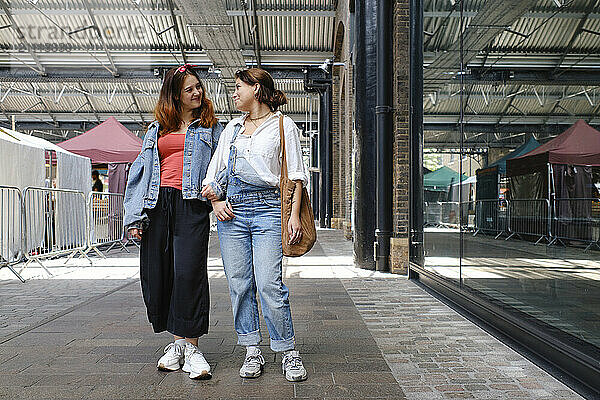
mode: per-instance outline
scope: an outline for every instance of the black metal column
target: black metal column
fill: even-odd
[[[311,183],[311,199],[313,211],[314,219],[319,220],[320,199],[319,201],[320,185],[319,172],[315,172],[318,168],[318,161],[320,156],[319,151],[319,135],[311,134],[310,138],[311,152],[312,157],[311,162],[311,168],[313,169],[310,175]]]
[[[392,211],[393,207],[393,146],[394,138],[392,104],[393,79],[391,79],[393,68],[392,4],[393,0],[380,0],[377,9],[377,104],[376,108],[377,144],[377,195],[376,199],[377,209],[377,228],[375,232],[376,240],[375,244],[376,266],[377,271],[390,271],[390,241],[393,231]]]
[[[333,199],[332,195],[333,185],[332,160],[332,89],[331,85],[326,85],[320,92],[320,107],[321,109],[320,116],[319,149],[321,170],[320,175],[320,186],[321,190],[320,197],[320,226],[330,228],[333,208]]]
[[[355,102],[356,154],[355,189],[355,222],[354,255],[357,266],[367,269],[375,269],[373,246],[375,238],[376,203],[375,199],[376,187],[376,133],[375,118],[376,90],[376,16],[377,0],[355,0],[355,54],[354,69]]]
[[[410,195],[409,215],[410,237],[409,260],[414,263],[423,266],[424,259],[423,250],[423,243],[424,239],[423,230],[424,219],[423,214],[424,209],[423,194],[423,75],[423,0],[410,0],[410,111],[410,133],[409,137],[410,157],[410,183],[409,187]]]

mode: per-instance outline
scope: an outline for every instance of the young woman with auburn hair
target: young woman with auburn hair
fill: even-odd
[[[206,175],[202,194],[212,201],[215,214],[218,220],[218,233],[225,272],[228,280],[238,344],[246,346],[246,355],[239,372],[242,378],[255,378],[261,375],[265,361],[258,346],[261,340],[257,292],[260,296],[263,315],[267,324],[272,351],[281,353],[282,371],[288,381],[301,381],[308,378],[296,345],[289,301],[289,292],[282,279],[281,211],[279,185],[281,170],[280,121],[283,127],[289,179],[296,181],[296,186],[290,221],[284,229],[289,229],[291,244],[301,239],[300,206],[302,187],[307,181],[303,164],[298,128],[291,118],[283,116],[277,109],[287,102],[285,95],[275,88],[273,78],[263,69],[253,68],[236,72],[236,88],[233,97],[236,107],[245,114],[229,122],[224,130]]]
[[[150,124],[143,141],[142,150],[130,168],[124,203],[125,213],[124,224],[129,233],[140,240],[140,276],[143,296],[147,309],[148,318],[156,333],[167,331],[173,335],[174,341],[165,347],[165,353],[158,361],[157,368],[166,371],[178,370],[181,366],[191,379],[207,379],[211,377],[210,367],[198,347],[198,338],[208,332],[210,305],[207,266],[210,203],[201,193],[201,185],[223,129],[215,116],[213,106],[198,75],[189,64],[171,69],[166,73],[154,113],[156,120]]]

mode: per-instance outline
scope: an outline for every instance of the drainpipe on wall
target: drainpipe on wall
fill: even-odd
[[[353,55],[354,64],[355,116],[355,155],[356,159],[354,205],[354,260],[358,267],[371,270],[375,268],[373,245],[375,240],[376,180],[376,137],[375,133],[376,79],[376,16],[377,0],[355,0],[355,45]]]
[[[390,271],[390,239],[393,233],[392,210],[394,165],[392,161],[393,157],[393,145],[394,139],[392,98],[393,80],[393,59],[392,0],[383,0],[378,2],[377,13],[377,101],[376,109],[377,127],[377,177],[376,181],[377,189],[376,203],[377,207],[377,227],[375,232],[376,240],[375,244],[376,266],[377,271]]]

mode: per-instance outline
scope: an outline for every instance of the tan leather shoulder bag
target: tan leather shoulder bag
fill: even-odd
[[[288,244],[289,240],[289,233],[287,227],[292,210],[292,204],[296,183],[288,178],[288,169],[286,155],[283,121],[284,117],[280,116],[279,126],[282,156],[280,183],[281,207],[282,248],[284,256],[293,257],[301,256],[308,252],[313,246],[316,240],[316,231],[314,217],[310,201],[306,187],[303,186],[302,191],[300,214],[300,219],[302,232],[302,236],[300,242],[292,245]]]

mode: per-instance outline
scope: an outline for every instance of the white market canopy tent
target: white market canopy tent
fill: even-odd
[[[91,188],[91,163],[89,158],[71,153],[43,139],[24,134],[10,129],[0,128],[0,185],[16,187],[22,191],[28,186],[39,187],[50,187],[53,183],[46,180],[46,151],[50,150],[56,152],[56,188],[69,189],[83,192],[86,200]],[[20,232],[15,232],[19,225],[14,223],[14,219],[19,217],[21,210],[18,202],[5,200],[0,202],[0,226],[2,230],[0,236],[7,239],[0,242],[0,256],[6,260],[12,260],[20,247]],[[85,208],[80,208],[80,202],[76,205],[64,200],[55,203],[55,228],[58,234],[76,229],[81,229],[80,224],[85,228]],[[42,245],[44,241],[45,222],[41,210],[37,210],[39,217],[28,223],[27,246],[26,252]],[[70,226],[73,222],[68,223],[64,221],[76,221],[77,226]]]

